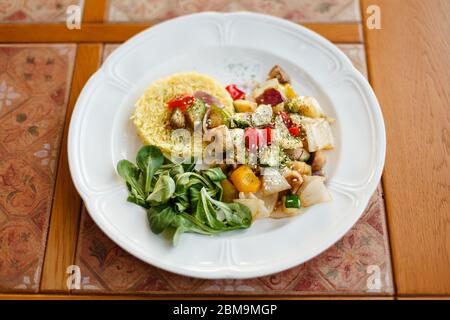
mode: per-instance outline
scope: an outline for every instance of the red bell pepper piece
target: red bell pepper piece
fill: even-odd
[[[289,131],[292,136],[297,137],[300,135],[300,131],[299,127],[297,127],[293,126],[293,127],[288,128]]]
[[[275,113],[280,116],[281,116],[281,117],[283,121],[286,126],[286,127],[290,128],[292,125],[292,121],[290,117],[286,112],[282,111]]]
[[[194,96],[188,95],[181,95],[183,96],[178,96],[174,98],[167,103],[168,108],[171,110],[178,108],[182,111],[184,112],[187,108],[191,106],[196,102],[196,98]]]
[[[233,100],[240,100],[245,99],[245,92],[237,88],[238,87],[234,84],[233,84],[226,86],[226,89],[229,93]]]
[[[246,148],[250,150],[255,150],[263,147],[267,145],[271,145],[272,143],[272,129],[268,127],[263,129],[253,128],[247,128],[245,131],[245,136],[244,134]]]

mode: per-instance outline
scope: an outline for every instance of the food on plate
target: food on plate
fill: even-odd
[[[313,97],[298,95],[287,73],[278,65],[272,68],[268,74],[268,79],[249,90],[247,86],[232,84],[225,87],[209,76],[196,73],[181,73],[154,82],[138,101],[132,119],[145,146],[138,153],[135,164],[125,159],[118,163],[117,171],[126,182],[129,192],[128,200],[146,208],[151,229],[155,234],[171,229],[175,244],[183,232],[191,232],[209,235],[231,230],[249,228],[254,219],[291,217],[300,214],[304,208],[332,200],[326,185],[326,172],[327,152],[335,146],[331,126],[334,120],[326,115],[318,100]],[[200,133],[200,144],[194,144]],[[182,131],[183,139],[178,136]]]
[[[184,128],[188,125],[193,126],[199,125],[198,121],[206,110],[201,104],[210,105],[215,104],[222,107],[229,112],[233,112],[233,101],[228,92],[220,83],[210,76],[193,72],[186,72],[172,75],[154,82],[150,85],[136,103],[136,107],[132,119],[138,134],[145,145],[155,145],[164,151],[169,152],[173,149],[174,145],[172,138],[172,132],[173,128]],[[181,110],[186,119],[179,117],[172,119],[173,111],[179,115]],[[193,106],[194,101],[198,103]],[[187,149],[192,146],[186,146]]]

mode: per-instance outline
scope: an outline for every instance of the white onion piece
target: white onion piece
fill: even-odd
[[[279,194],[278,193],[274,193],[266,196],[264,196],[261,190],[256,193],[255,194],[256,197],[264,201],[264,205],[265,207],[268,211],[270,213],[274,210],[278,199]]]
[[[308,207],[317,204],[333,200],[329,192],[324,183],[324,178],[320,176],[303,176],[304,181],[298,193],[299,193],[302,207]]]
[[[203,101],[207,106],[215,105],[219,107],[223,107],[223,106],[220,100],[213,96],[203,91],[198,91],[194,93],[194,97]]]
[[[202,128],[205,135],[206,135],[209,129],[208,128],[208,122],[207,122],[209,118],[211,111],[212,110],[208,107],[206,112],[202,121]]]
[[[258,199],[236,199],[232,200],[236,203],[239,203],[248,207],[252,215],[253,219],[262,218],[266,217],[269,215],[266,211],[263,200]]]
[[[278,219],[292,217],[297,215],[301,213],[301,208],[290,208],[286,210],[284,207],[285,206],[279,206],[276,210],[271,213],[270,216],[272,218]]]
[[[264,168],[262,175],[262,192],[264,196],[270,195],[274,193],[278,193],[282,191],[290,189],[291,187],[287,180],[274,168]]]

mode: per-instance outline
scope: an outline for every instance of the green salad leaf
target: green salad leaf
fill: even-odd
[[[125,180],[129,193],[128,200],[147,209],[147,217],[152,232],[158,234],[166,230],[173,229],[172,243],[176,244],[179,240],[181,234],[189,232],[207,235],[211,235],[227,231],[247,228],[251,225],[252,219],[250,211],[246,206],[236,203],[225,203],[221,201],[223,192],[221,181],[227,178],[220,168],[216,167],[201,171],[195,170],[195,159],[172,158],[154,146],[144,146],[139,151],[136,158],[136,165],[127,160],[120,160],[117,166],[118,174]]]

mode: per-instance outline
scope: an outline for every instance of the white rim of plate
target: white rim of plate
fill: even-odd
[[[298,24],[279,18],[263,14],[246,12],[223,13],[211,12],[204,12],[179,17],[156,25],[141,32],[131,38],[114,51],[91,77],[84,87],[79,96],[73,112],[70,124],[68,138],[68,150],[69,166],[74,184],[84,202],[89,213],[94,221],[106,235],[122,248],[139,259],[159,268],[185,276],[208,279],[243,279],[264,276],[283,271],[303,263],[322,253],[342,238],[360,218],[377,187],[383,171],[386,149],[386,138],[384,122],[380,106],[374,93],[369,83],[352,64],[348,57],[331,42],[314,32]],[[346,72],[351,74],[357,81],[366,95],[367,105],[373,118],[373,126],[376,154],[375,166],[369,179],[360,193],[356,209],[359,213],[350,220],[346,220],[345,224],[335,228],[335,232],[327,238],[334,240],[323,241],[316,249],[300,258],[295,256],[273,264],[250,266],[244,270],[226,267],[209,269],[195,268],[191,266],[182,267],[167,263],[161,258],[148,254],[144,257],[125,238],[110,231],[111,226],[101,216],[96,215],[93,203],[89,200],[90,194],[79,172],[80,164],[78,145],[81,127],[81,116],[88,105],[87,100],[95,85],[98,78],[105,77],[104,72],[111,58],[118,55],[120,51],[139,43],[143,38],[151,33],[155,33],[173,24],[212,17],[222,19],[231,18],[254,19],[280,26],[302,34],[311,40],[327,48],[344,66]]]

